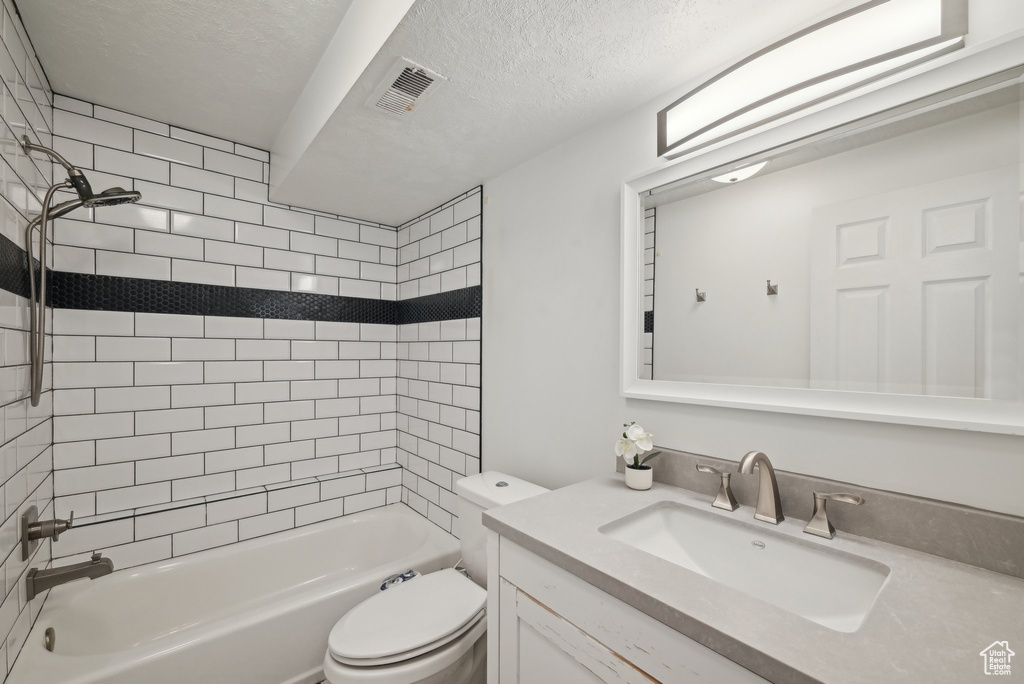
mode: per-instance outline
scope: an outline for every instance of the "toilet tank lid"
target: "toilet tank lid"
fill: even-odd
[[[551,491],[543,487],[496,471],[489,471],[460,479],[455,484],[455,490],[456,494],[485,509],[492,508],[512,503],[540,494]]]

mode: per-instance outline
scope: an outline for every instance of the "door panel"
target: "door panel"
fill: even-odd
[[[811,280],[811,388],[1008,399],[1021,397],[1020,308],[1021,239],[1020,196],[1015,172],[997,169],[818,208],[813,213]]]

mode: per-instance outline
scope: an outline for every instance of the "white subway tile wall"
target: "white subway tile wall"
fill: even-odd
[[[20,515],[34,505],[43,519],[53,518],[52,435],[52,401],[50,364],[45,366],[43,391],[39,405],[33,408],[29,403],[28,299],[0,288],[0,475],[0,503],[3,507],[3,522],[0,549],[0,572],[5,590],[0,605],[0,681],[4,680],[13,665],[46,598],[47,592],[27,602],[24,577],[30,567],[47,567],[52,547],[48,540],[40,544],[28,561],[22,561],[19,540]],[[50,160],[43,154],[26,155],[18,141],[25,134],[38,144],[50,147],[54,97],[10,0],[5,0],[0,11],[0,69],[3,103],[0,131],[0,233],[22,250],[26,249],[24,231],[29,220],[39,213],[42,198],[51,180]],[[79,397],[68,397],[69,402],[81,401]],[[52,346],[47,338],[47,355]],[[4,250],[15,249],[8,242]]]
[[[656,208],[645,209],[644,260],[644,301],[643,312],[654,312],[655,270],[656,226]],[[653,332],[646,332],[642,329],[643,353],[640,379],[653,379]]]
[[[262,468],[258,466],[272,450],[254,446],[247,455],[243,449],[168,457],[154,457],[146,462],[156,467],[145,470],[164,480],[155,484],[127,486],[88,494],[118,509],[115,513],[85,516],[70,530],[61,535],[60,557],[54,559],[55,567],[87,560],[93,551],[99,549],[121,569],[183,555],[401,501],[402,469],[395,463],[356,468],[293,480],[274,481],[277,475],[259,476],[269,469],[288,470],[289,462]],[[120,484],[118,470],[98,471],[103,468],[121,468],[129,483],[133,463],[91,467],[97,485]],[[203,472],[204,462],[222,466],[243,465],[256,466],[232,472],[215,473],[167,482],[166,477],[176,477],[185,472]],[[149,504],[153,500],[162,500],[169,486],[179,498],[169,503]],[[251,475],[244,489],[230,489],[247,474]],[[283,443],[281,451],[288,451],[288,443]]]
[[[403,501],[444,529],[458,536],[456,498],[453,492],[455,480],[480,472],[480,446],[481,318],[474,318],[399,325],[398,350],[398,461],[404,468]],[[399,293],[402,300],[481,284],[481,188],[477,188],[398,228]]]
[[[396,300],[398,296],[398,233],[391,227],[268,203],[269,153],[235,143],[183,131],[170,126],[58,95],[56,101],[54,146],[73,164],[85,170],[97,190],[113,184],[143,193],[139,204],[76,211],[57,221],[54,244],[55,269],[70,272]],[[472,256],[473,248],[467,245],[463,260]]]
[[[54,474],[57,514],[75,512],[80,524],[54,551],[56,565],[77,562],[84,552],[101,548],[120,567],[168,558],[403,500],[450,532],[455,509],[450,495],[453,477],[479,470],[479,320],[425,324],[424,345],[437,328],[435,356],[447,359],[421,415],[398,414],[398,388],[419,393],[419,378],[399,377],[399,350],[418,358],[420,347],[398,340],[398,325],[57,309],[55,315],[55,380],[60,409],[55,417]],[[88,273],[397,300],[400,232],[394,228],[266,203],[269,154],[229,142],[183,132],[57,95],[57,138],[83,167],[111,144],[119,148],[104,170],[144,195],[140,204],[63,220],[54,249]],[[439,248],[449,259],[428,276],[452,277],[459,287],[479,283],[480,194],[476,189],[439,209],[459,224],[434,221]],[[399,458],[399,424],[409,435],[428,444]],[[424,472],[404,480],[400,464]],[[420,459],[434,454],[435,464],[420,468]]]
[[[56,513],[81,521],[55,548],[58,565],[77,562],[85,551],[104,550],[119,568],[190,553],[354,511],[401,501],[401,472],[397,462],[397,327],[385,325],[60,309],[55,312],[55,392],[60,408],[54,421]],[[57,140],[73,163],[111,173],[120,185],[143,192],[141,203],[61,219],[56,241],[57,269],[117,276],[325,293],[388,299],[397,298],[397,231],[393,228],[267,204],[267,153],[57,95]]]

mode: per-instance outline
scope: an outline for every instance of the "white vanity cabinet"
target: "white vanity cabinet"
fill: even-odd
[[[742,684],[767,682],[757,675],[492,531],[488,536],[488,684],[649,684],[654,681],[669,684]]]

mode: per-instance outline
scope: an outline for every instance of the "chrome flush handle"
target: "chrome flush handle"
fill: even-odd
[[[828,517],[826,503],[831,500],[856,505],[864,504],[864,499],[856,495],[845,493],[826,493],[814,492],[814,511],[811,519],[805,528],[803,532],[829,539],[834,538],[835,530]]]
[[[738,504],[731,490],[730,481],[731,473],[722,471],[709,465],[703,464],[696,464],[696,470],[702,473],[714,474],[720,476],[720,487],[712,506],[718,508],[730,511],[734,511],[738,508]]]

